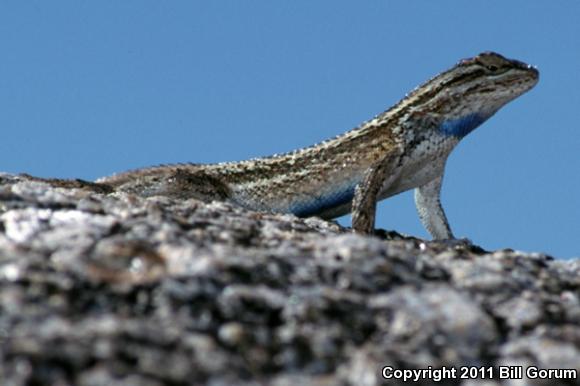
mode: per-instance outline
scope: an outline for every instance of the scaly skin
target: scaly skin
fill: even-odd
[[[450,69],[439,74],[414,90],[394,106],[358,127],[330,140],[285,154],[230,163],[165,165],[135,170],[99,179],[98,183],[107,185],[116,190],[130,192],[144,196],[163,195],[184,199],[195,198],[205,201],[220,200],[229,201],[252,210],[331,218],[353,211],[353,228],[360,233],[372,233],[377,201],[414,188],[416,205],[423,224],[435,239],[452,239],[453,235],[440,203],[440,188],[447,157],[460,140],[510,101],[529,90],[537,83],[539,76],[537,69],[516,60],[510,60],[490,51],[472,58],[463,60]]]

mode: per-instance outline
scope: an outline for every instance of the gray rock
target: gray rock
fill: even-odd
[[[145,199],[125,194],[93,191],[93,186],[80,181],[64,188],[22,176],[0,174],[0,385],[71,385],[94,386],[117,385],[313,385],[383,385],[382,370],[386,365],[399,370],[457,369],[456,377],[438,383],[456,385],[508,385],[579,384],[579,380],[498,379],[498,366],[537,367],[541,369],[580,369],[580,261],[555,260],[549,256],[505,250],[489,252],[465,243],[430,242],[378,230],[376,237],[360,237],[333,222],[251,212],[225,203],[205,204],[194,200],[176,201],[161,197]],[[494,378],[459,379],[461,365],[494,370]],[[387,384],[410,384],[392,378]],[[430,384],[430,380],[422,379],[414,384]]]

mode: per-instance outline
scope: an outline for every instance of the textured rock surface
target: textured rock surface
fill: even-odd
[[[437,367],[518,365],[545,368],[580,368],[580,261],[558,261],[542,254],[527,254],[506,250],[488,253],[476,247],[450,246],[384,233],[378,237],[359,237],[331,222],[250,212],[222,203],[176,202],[161,197],[144,200],[130,195],[97,193],[79,189],[53,188],[46,184],[0,174],[0,378],[2,385],[215,385],[382,385],[381,370],[385,365],[404,370]],[[526,384],[578,384],[578,380],[530,381]],[[485,385],[523,385],[522,381],[495,380]],[[484,385],[476,381],[455,380],[440,384]]]

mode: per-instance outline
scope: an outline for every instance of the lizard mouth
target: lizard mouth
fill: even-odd
[[[539,81],[539,70],[534,66],[520,62],[522,67],[515,67],[503,75],[503,79],[498,79],[498,83],[504,83],[511,96],[516,97],[532,89]],[[498,78],[502,78],[501,74]]]
[[[539,71],[537,67],[532,65],[527,65],[527,67],[526,69],[531,76],[535,81],[535,83],[534,84],[538,82],[539,78]]]

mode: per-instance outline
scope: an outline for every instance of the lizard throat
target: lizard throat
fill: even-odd
[[[443,134],[447,136],[452,136],[460,138],[464,137],[480,125],[490,117],[482,114],[474,113],[459,118],[447,120],[443,121],[438,130]]]

